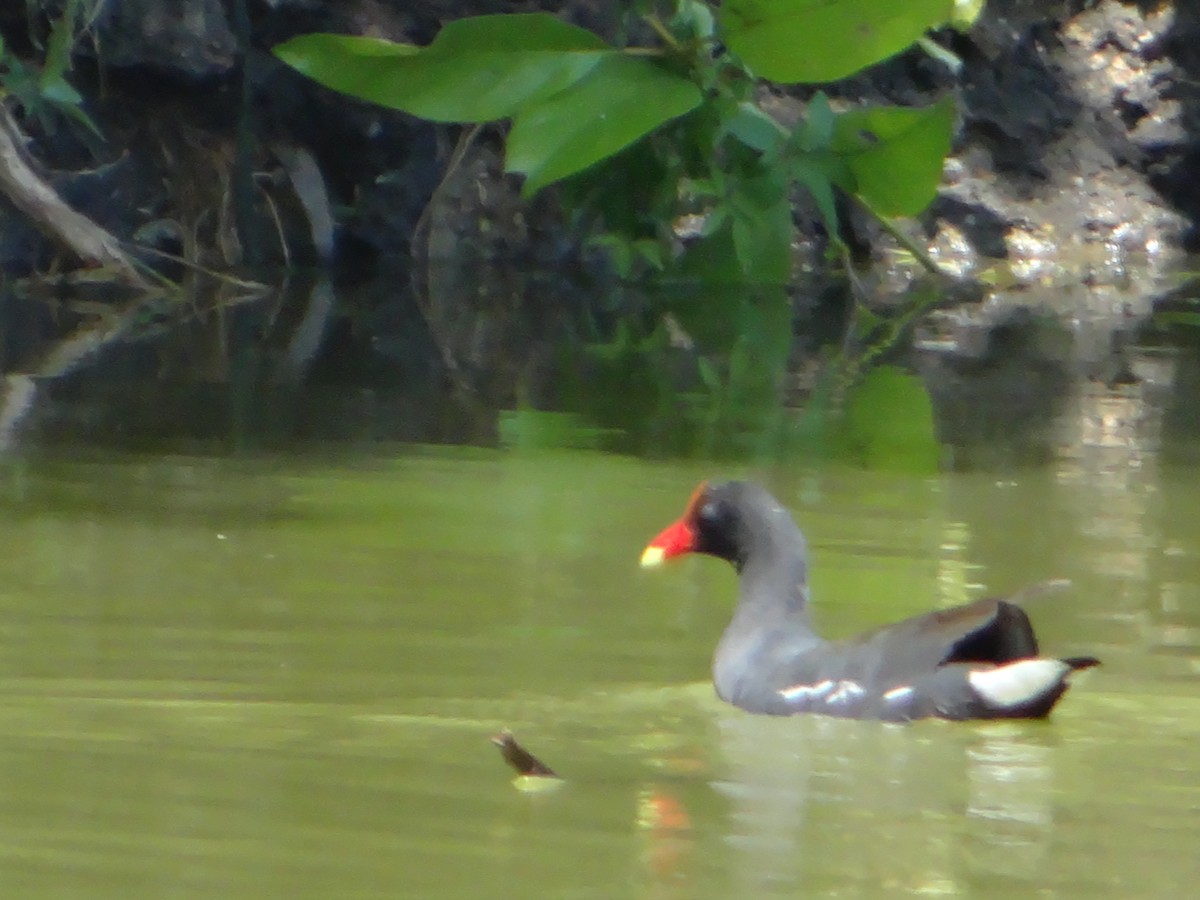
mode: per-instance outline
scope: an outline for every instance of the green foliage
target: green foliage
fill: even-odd
[[[1200,335],[1200,299],[1197,295],[1200,291],[1200,276],[1193,272],[1182,272],[1177,275],[1179,285],[1154,311],[1151,321],[1156,328],[1167,330],[1178,330],[1193,337]]]
[[[851,177],[839,182],[840,187],[857,195],[873,209],[883,215],[916,216],[934,199],[941,174],[943,159],[949,151],[955,113],[953,100],[946,98],[932,106],[920,109],[892,107],[871,107],[852,110],[838,118],[830,145],[834,154],[845,162]]]
[[[514,116],[522,108],[562,92],[580,80],[603,59],[618,53],[594,34],[544,14],[488,15],[449,23],[428,47],[420,48],[372,38],[317,34],[298,37],[275,48],[276,55],[294,68],[329,87],[359,98],[438,122],[485,122]]]
[[[86,0],[67,0],[59,17],[52,22],[50,35],[43,49],[45,56],[40,67],[27,64],[10,51],[0,35],[0,95],[11,94],[26,113],[36,117],[46,133],[53,133],[57,117],[63,117],[85,128],[97,137],[102,137],[100,131],[83,109],[83,98],[67,79],[71,66],[71,52],[77,32],[87,13]]]
[[[521,406],[516,409],[501,413],[498,424],[500,443],[507,448],[522,452],[537,452],[554,449],[586,449],[596,447],[604,431],[589,425],[573,414],[537,410],[526,406]]]
[[[811,193],[831,235],[836,235],[835,187],[856,196],[879,215],[914,215],[934,197],[955,120],[949,99],[926,109],[874,108],[835,112],[824,94],[815,94],[802,121],[786,129],[753,101],[756,76],[792,83],[822,83],[842,78],[902,51],[932,28],[972,13],[950,0],[726,0],[716,12],[698,0],[674,0],[672,17],[666,23],[647,10],[641,15],[662,39],[659,47],[622,48],[544,13],[481,16],[451,22],[425,47],[327,34],[302,35],[274,49],[292,67],[331,88],[435,121],[475,123],[509,118],[506,167],[525,176],[525,194],[568,179],[579,183],[567,196],[568,208],[600,214],[592,229],[605,234],[608,248],[652,238],[669,245],[678,215],[693,209],[704,220],[703,235],[732,249],[738,279],[765,284],[785,284],[790,277],[791,195],[797,185]],[[628,262],[647,254],[631,247],[619,254]],[[613,202],[611,193],[626,193],[628,200]],[[617,220],[603,211],[621,210]],[[598,167],[615,174],[597,176]]]
[[[731,285],[724,288],[709,286],[662,299],[677,327],[682,327],[696,341],[695,375],[681,391],[679,384],[681,366],[689,364],[662,324],[642,338],[624,321],[609,340],[588,346],[584,363],[566,367],[558,386],[568,413],[555,429],[538,429],[538,446],[581,447],[580,434],[593,435],[599,448],[647,455],[749,460],[762,465],[800,457],[815,459],[835,458],[866,468],[932,474],[940,462],[940,448],[934,436],[932,405],[920,379],[892,366],[877,367],[844,382],[845,370],[826,365],[800,412],[780,403],[781,385],[791,347],[790,304],[776,288],[747,294]],[[515,447],[533,443],[508,436],[504,442]],[[589,432],[581,422],[596,423]]]
[[[934,436],[932,404],[919,378],[893,367],[881,366],[871,371],[848,396],[839,432],[843,453],[868,468],[918,472],[936,472],[941,450]]]
[[[1200,327],[1200,312],[1172,311],[1158,314],[1154,317],[1155,323],[1165,325],[1183,325],[1191,327]]]
[[[721,5],[719,20],[729,47],[759,76],[786,83],[823,83],[840,80],[900,52],[921,38],[925,31],[950,21],[956,9],[952,0],[761,0],[727,0]]]
[[[822,91],[812,94],[799,121],[787,127],[760,106],[760,77],[788,83],[822,84],[844,78],[900,52],[943,23],[964,26],[979,10],[976,0],[725,0],[716,9],[701,0],[670,0],[670,18],[660,19],[651,0],[629,5],[660,38],[657,47],[620,47],[544,13],[484,16],[451,22],[425,47],[325,34],[302,35],[274,49],[283,61],[329,88],[435,121],[474,123],[507,119],[506,169],[524,176],[525,195],[558,184],[563,208],[625,278],[653,272],[663,285],[687,285],[650,303],[659,316],[648,334],[627,322],[592,347],[576,397],[581,419],[601,425],[596,436],[569,417],[549,417],[523,410],[506,419],[506,441],[521,447],[611,437],[633,417],[653,432],[664,419],[678,421],[675,449],[714,455],[773,454],[799,445],[839,449],[870,465],[892,458],[917,469],[937,463],[928,400],[917,382],[889,369],[860,378],[867,362],[891,345],[908,321],[908,313],[886,322],[859,309],[844,344],[865,348],[858,359],[842,348],[810,394],[809,411],[799,422],[780,403],[792,345],[792,302],[784,286],[792,282],[793,200],[798,189],[809,193],[837,247],[837,191],[849,194],[877,216],[915,216],[934,198],[956,119],[950,97],[925,108],[872,107],[838,110]],[[689,390],[680,394],[675,375],[677,331],[694,345],[698,368]]]
[[[695,109],[701,98],[696,86],[642,59],[616,55],[604,58],[573,86],[571,92],[561,92],[535,104],[528,105],[515,115],[507,146],[506,168],[526,175],[526,195],[609,157],[667,121]]]

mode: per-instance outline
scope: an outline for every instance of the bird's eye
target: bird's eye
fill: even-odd
[[[723,519],[723,511],[719,504],[713,500],[702,505],[697,514],[697,518],[702,524],[709,525],[716,525]]]

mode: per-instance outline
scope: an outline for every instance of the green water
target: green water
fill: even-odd
[[[885,725],[814,718],[758,719],[719,704],[707,683],[709,655],[728,614],[734,574],[714,560],[694,560],[646,574],[635,565],[644,542],[680,511],[694,482],[735,469],[647,463],[586,452],[536,455],[394,447],[386,453],[244,459],[107,457],[7,461],[0,474],[0,896],[46,898],[644,897],[648,898],[976,896],[1125,898],[1190,896],[1200,875],[1200,480],[1197,472],[1087,458],[1015,475],[890,476],[846,470],[757,472],[796,512],[811,541],[819,624],[831,636],[1053,576],[1073,579],[1073,589],[1031,607],[1047,650],[1102,656],[1105,665],[1079,681],[1049,723]],[[488,736],[505,726],[567,778],[562,790],[534,796],[517,791]]]

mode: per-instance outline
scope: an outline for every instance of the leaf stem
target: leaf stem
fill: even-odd
[[[662,22],[656,13],[651,13],[646,16],[646,21],[672,51],[679,52],[681,49],[680,43]]]
[[[901,230],[892,220],[876,211],[860,197],[857,200],[870,215],[875,218],[882,228],[920,263],[926,270],[935,275],[946,277],[950,277],[925,250]]]

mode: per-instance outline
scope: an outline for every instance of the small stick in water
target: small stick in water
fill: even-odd
[[[499,747],[503,757],[516,771],[520,776],[534,776],[552,778],[559,778],[555,772],[535,757],[519,744],[511,732],[505,729],[490,738],[492,742]]]

